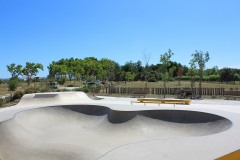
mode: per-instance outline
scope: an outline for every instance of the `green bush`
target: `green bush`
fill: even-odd
[[[75,91],[81,91],[86,93],[90,93],[92,89],[92,87],[85,86],[81,88],[77,88],[73,90]]]
[[[220,81],[220,76],[218,75],[209,75],[209,81]]]
[[[39,87],[38,89],[37,87],[37,92],[50,92],[51,90],[51,88],[49,87]]]
[[[12,97],[11,96],[11,101],[13,101],[17,99],[20,99],[24,94],[25,93],[21,91],[17,91],[15,92],[14,93]]]
[[[26,94],[36,93],[37,92],[36,88],[32,87],[28,87],[30,88],[26,88],[24,91],[25,95]]]
[[[66,78],[64,77],[60,78],[56,81],[61,85],[64,85],[65,81],[66,83]]]
[[[4,101],[4,99],[0,98],[0,108],[3,107]]]
[[[150,77],[148,80],[148,82],[157,82],[157,79],[154,77]]]
[[[18,78],[17,77],[13,77],[9,79],[7,83],[8,83],[8,89],[11,91],[15,91],[18,86],[19,82]]]

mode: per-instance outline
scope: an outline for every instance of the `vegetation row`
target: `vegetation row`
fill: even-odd
[[[205,64],[211,59],[208,52],[197,51],[193,54],[188,66],[183,65],[177,62],[171,61],[171,57],[175,54],[169,49],[168,51],[160,55],[159,63],[155,65],[156,64],[149,64],[149,58],[145,58],[143,62],[139,61],[135,62],[130,61],[125,63],[124,65],[120,65],[116,62],[107,58],[103,58],[99,60],[94,57],[88,57],[83,59],[73,58],[60,59],[60,60],[51,62],[47,68],[49,72],[47,79],[50,81],[56,81],[60,84],[64,84],[67,80],[76,82],[77,81],[85,81],[90,82],[95,80],[106,81],[142,81],[149,82],[164,81],[164,87],[166,87],[168,81],[179,80],[179,84],[181,80],[188,80],[192,82],[191,87],[195,87],[195,81],[199,81],[199,88],[201,88],[202,81],[228,82],[233,81],[240,81],[240,69],[226,68],[218,69],[217,66],[209,69],[205,69]],[[14,63],[7,65],[7,70],[11,73],[11,77],[8,81],[9,90],[15,90],[18,85],[20,75],[21,76],[26,76],[29,86],[34,77],[36,80],[39,70],[44,70],[44,66],[40,63],[36,63],[26,62],[25,66],[18,65]]]

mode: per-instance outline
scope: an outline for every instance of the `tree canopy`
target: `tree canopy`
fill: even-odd
[[[30,85],[31,79],[32,77],[37,75],[39,71],[39,69],[42,70],[44,69],[42,64],[38,63],[36,63],[26,62],[26,64],[22,71],[23,75],[27,76],[28,81],[28,85]]]
[[[131,61],[126,62],[122,65],[119,64],[111,59],[105,58],[98,59],[94,57],[87,57],[83,59],[73,58],[63,58],[59,60],[51,62],[47,68],[49,72],[48,78],[51,80],[56,80],[64,84],[65,80],[74,81],[88,81],[88,82],[96,80],[107,81],[138,81],[155,82],[161,80],[165,82],[164,87],[167,81],[179,80],[179,86],[180,84],[180,80],[190,80],[192,83],[192,87],[196,86],[194,84],[196,80],[199,80],[199,88],[202,81],[215,81],[228,82],[240,80],[240,69],[226,68],[218,69],[217,65],[209,69],[205,69],[206,63],[209,61],[210,57],[208,52],[196,51],[192,54],[192,58],[188,66],[183,65],[180,63],[170,60],[174,54],[170,49],[161,55],[160,54],[160,59],[158,64],[149,64],[148,57],[145,63],[139,60],[135,62]],[[14,63],[7,65],[7,69],[11,74],[12,77],[26,76],[28,80],[29,84],[31,79],[39,73],[39,71],[44,69],[42,64],[36,63],[26,62],[25,66],[18,65]]]

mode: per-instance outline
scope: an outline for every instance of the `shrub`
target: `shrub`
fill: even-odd
[[[66,78],[64,77],[60,78],[56,81],[61,85],[64,85],[65,81],[66,83]]]
[[[154,77],[150,77],[148,80],[148,82],[157,82],[157,79]]]
[[[0,98],[0,109],[2,107],[4,103],[4,99]]]
[[[17,91],[15,92],[14,93],[12,97],[11,96],[11,101],[13,101],[17,99],[20,99],[24,94],[25,93],[21,91]]]
[[[36,90],[39,92],[50,92],[51,90],[51,88],[49,87],[40,87]]]
[[[220,76],[218,75],[209,75],[209,81],[220,81]]]
[[[11,91],[15,91],[18,86],[19,82],[18,78],[17,77],[13,77],[9,79],[8,82],[8,89]]]
[[[87,93],[91,92],[91,87],[85,86],[81,88],[77,88],[73,90],[75,91],[81,91]]]
[[[66,87],[74,87],[74,85],[72,84],[70,84]]]
[[[36,93],[37,92],[36,88],[32,87],[28,87],[30,88],[26,88],[24,91],[25,95],[26,94]]]

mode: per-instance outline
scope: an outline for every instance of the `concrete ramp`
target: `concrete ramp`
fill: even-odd
[[[136,145],[135,149],[142,146],[137,144],[142,142],[155,140],[162,141],[169,139],[177,139],[198,137],[207,136],[223,132],[229,129],[232,125],[231,121],[223,117],[213,114],[200,112],[179,110],[171,110],[117,111],[107,107],[96,105],[60,105],[58,106],[48,107],[29,110],[19,113],[13,119],[0,123],[0,160],[59,160],[87,160],[102,159],[106,158],[113,159],[113,157],[107,157],[111,153],[116,151],[124,146]],[[37,97],[26,96],[21,103],[28,104],[27,99],[34,102],[47,97],[52,96],[53,101],[57,101],[65,99],[59,95],[52,94],[48,95],[34,95]],[[75,94],[70,98],[74,101],[77,100],[77,96]],[[86,97],[86,100],[91,100]]]
[[[34,106],[53,105],[62,104],[81,103],[88,103],[93,101],[92,99],[87,96],[84,92],[51,92],[47,93],[41,93],[27,94],[23,96],[21,100],[17,105],[18,106],[31,106],[36,105]]]

